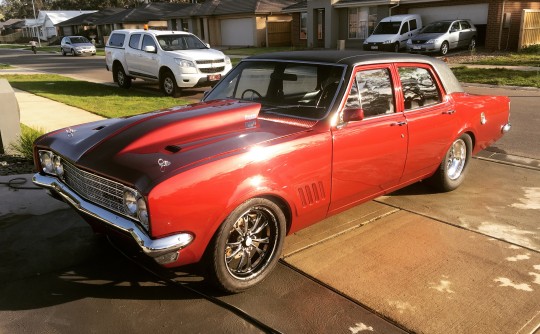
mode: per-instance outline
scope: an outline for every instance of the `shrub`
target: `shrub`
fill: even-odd
[[[540,54],[540,45],[531,45],[521,50],[522,53],[531,54]]]
[[[26,126],[21,123],[21,134],[17,141],[11,144],[11,148],[20,155],[25,158],[29,160],[33,160],[33,142],[39,137],[45,133],[40,129],[37,130]]]

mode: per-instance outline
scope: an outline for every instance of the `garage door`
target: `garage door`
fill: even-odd
[[[255,29],[255,25],[252,18],[246,18],[242,19],[233,19],[221,20],[221,35],[222,45],[227,46],[255,46],[255,39],[254,35]]]
[[[476,25],[483,25],[487,24],[487,21],[489,4],[473,4],[471,5],[439,6],[440,7],[413,8],[409,9],[409,13],[414,14],[420,14],[424,25],[435,21],[453,19],[469,19]]]

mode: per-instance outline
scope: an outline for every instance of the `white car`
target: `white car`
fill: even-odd
[[[131,80],[135,78],[159,82],[161,88],[166,95],[173,96],[178,96],[183,88],[207,86],[212,86],[220,80],[223,75],[230,71],[232,67],[230,58],[218,50],[211,49],[208,45],[191,33],[180,31],[163,31],[135,29],[113,30],[105,48],[107,70],[112,71],[114,80],[120,87],[127,88],[131,87]]]
[[[88,54],[92,55],[92,56],[96,54],[96,49],[94,45],[85,37],[81,36],[65,36],[61,41],[61,52],[64,57],[67,53],[73,56],[80,55]]]

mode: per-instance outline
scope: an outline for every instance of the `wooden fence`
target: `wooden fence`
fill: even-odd
[[[540,10],[524,9],[522,13],[522,17],[521,21],[518,48],[518,50],[522,50],[522,49],[532,45],[540,44]]]
[[[287,46],[291,46],[291,22],[267,22],[268,36],[268,47]]]

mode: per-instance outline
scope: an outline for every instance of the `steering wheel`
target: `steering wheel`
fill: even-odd
[[[262,99],[262,95],[260,93],[253,89],[246,89],[241,95],[241,99],[244,99],[245,94],[249,92],[251,93],[251,95],[250,99],[253,100],[255,95],[259,98],[257,99]]]

